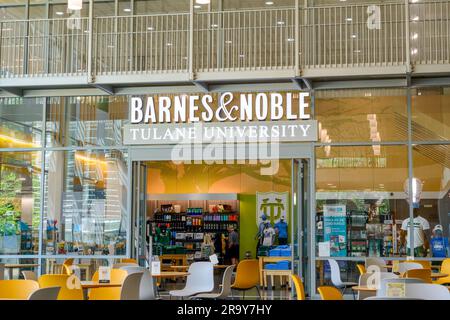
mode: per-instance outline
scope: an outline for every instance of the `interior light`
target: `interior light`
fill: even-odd
[[[131,9],[130,8],[126,8],[122,10],[125,12],[131,12]]]
[[[64,15],[64,12],[59,11],[54,14],[61,16]]]
[[[199,4],[210,4],[210,0],[196,0],[196,3]]]
[[[68,9],[71,10],[81,10],[82,8],[82,4],[83,0],[68,0]]]
[[[266,1],[265,4],[268,5],[272,5],[275,3],[272,1]]]

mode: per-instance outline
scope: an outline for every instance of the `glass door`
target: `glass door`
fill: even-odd
[[[291,240],[293,247],[293,264],[292,266],[294,274],[299,275],[302,280],[305,287],[305,292],[308,293],[309,291],[308,283],[310,278],[310,271],[308,267],[309,251],[307,239],[309,222],[308,222],[309,202],[309,184],[308,186],[309,169],[308,160],[304,159],[292,159],[292,200],[291,198],[292,211]]]
[[[147,232],[146,219],[146,197],[147,175],[147,168],[144,162],[133,162],[133,187],[132,214],[133,218],[132,225],[132,238],[133,248],[131,254],[133,258],[137,259],[140,265],[146,265],[146,262],[149,261],[148,252],[148,248],[146,244],[146,236]]]

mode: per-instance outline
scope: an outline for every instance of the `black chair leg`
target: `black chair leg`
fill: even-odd
[[[256,288],[258,295],[260,299],[261,301],[262,299],[259,287],[257,285]]]

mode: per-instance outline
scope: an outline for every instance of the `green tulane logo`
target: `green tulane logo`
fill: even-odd
[[[268,221],[273,225],[280,221],[281,217],[285,217],[285,221],[289,221],[288,213],[289,205],[288,201],[289,197],[289,192],[257,192],[256,197],[256,223],[258,227],[262,221],[263,222],[262,216],[267,217]]]

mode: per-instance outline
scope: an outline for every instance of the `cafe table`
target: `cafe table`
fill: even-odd
[[[5,264],[3,268],[8,269],[8,279],[13,279],[13,270],[15,269],[28,268],[32,268],[37,267],[41,264]]]
[[[80,281],[82,289],[86,289],[105,288],[111,288],[120,287],[123,285],[119,283],[103,283],[96,281]]]
[[[377,292],[377,288],[365,286],[354,286],[353,285],[352,290],[356,291],[369,292]]]
[[[188,276],[189,274],[188,272],[176,271],[163,271],[158,274],[152,274],[152,277],[160,279],[169,278],[183,278]]]

